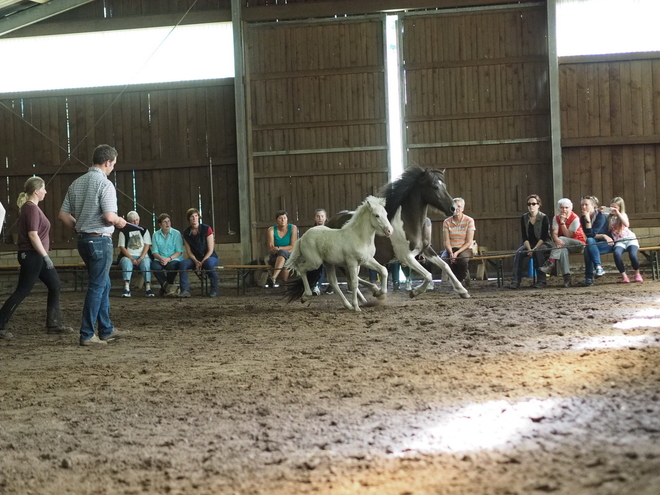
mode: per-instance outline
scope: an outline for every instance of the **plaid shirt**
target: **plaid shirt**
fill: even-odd
[[[112,183],[101,169],[93,166],[89,168],[88,172],[74,181],[69,187],[62,205],[61,210],[66,213],[70,213],[76,220],[75,232],[84,233],[113,234],[114,226],[107,223],[104,217],[105,212],[118,212],[116,189]]]

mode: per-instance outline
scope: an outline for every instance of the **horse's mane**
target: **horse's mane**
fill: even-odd
[[[390,182],[384,186],[378,194],[386,199],[386,210],[388,214],[390,221],[399,207],[411,194],[417,194],[419,187],[423,182],[438,179],[444,182],[444,172],[439,170],[426,169],[416,165],[412,165],[407,168],[399,179]]]
[[[355,223],[358,218],[362,216],[363,211],[366,209],[368,205],[375,205],[379,204],[386,207],[385,198],[372,196],[368,196],[362,203],[353,213],[351,217],[341,228],[346,228]]]

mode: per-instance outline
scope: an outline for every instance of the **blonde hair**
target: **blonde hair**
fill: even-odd
[[[618,217],[610,214],[608,218],[608,222],[611,230],[620,231],[622,226],[621,222],[620,222]],[[625,213],[625,203],[622,197],[614,197],[610,202],[610,204],[617,204],[620,213]]]
[[[35,193],[38,190],[45,186],[45,183],[43,179],[37,176],[35,176],[30,178],[25,182],[24,187],[24,191],[19,194],[17,201],[17,205],[20,210],[24,204],[28,201],[29,197]]]

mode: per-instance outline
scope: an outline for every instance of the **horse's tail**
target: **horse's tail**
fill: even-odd
[[[284,292],[284,297],[287,298],[289,303],[293,301],[301,299],[304,293],[304,284],[301,278],[287,281]],[[306,277],[311,288],[320,280],[322,273],[323,265],[314,270],[307,272]]]

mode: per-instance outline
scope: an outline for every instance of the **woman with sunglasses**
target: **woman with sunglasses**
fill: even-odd
[[[543,288],[546,284],[546,274],[538,270],[544,263],[550,237],[549,230],[549,220],[547,216],[540,211],[541,203],[540,196],[533,194],[527,197],[527,204],[528,210],[521,218],[521,231],[523,244],[518,250],[514,258],[513,277],[509,289],[518,289],[521,282],[524,262],[527,258],[531,262],[535,262],[535,266],[537,270],[537,281],[534,285],[535,288]]]
[[[600,256],[604,254],[612,252],[614,243],[612,239],[609,235],[609,228],[606,215],[599,210],[599,205],[598,198],[594,196],[583,196],[581,199],[581,206],[582,214],[580,219],[587,243],[584,250],[585,270],[585,279],[582,286],[594,286],[594,274],[597,279],[605,274],[605,270],[603,269]]]

